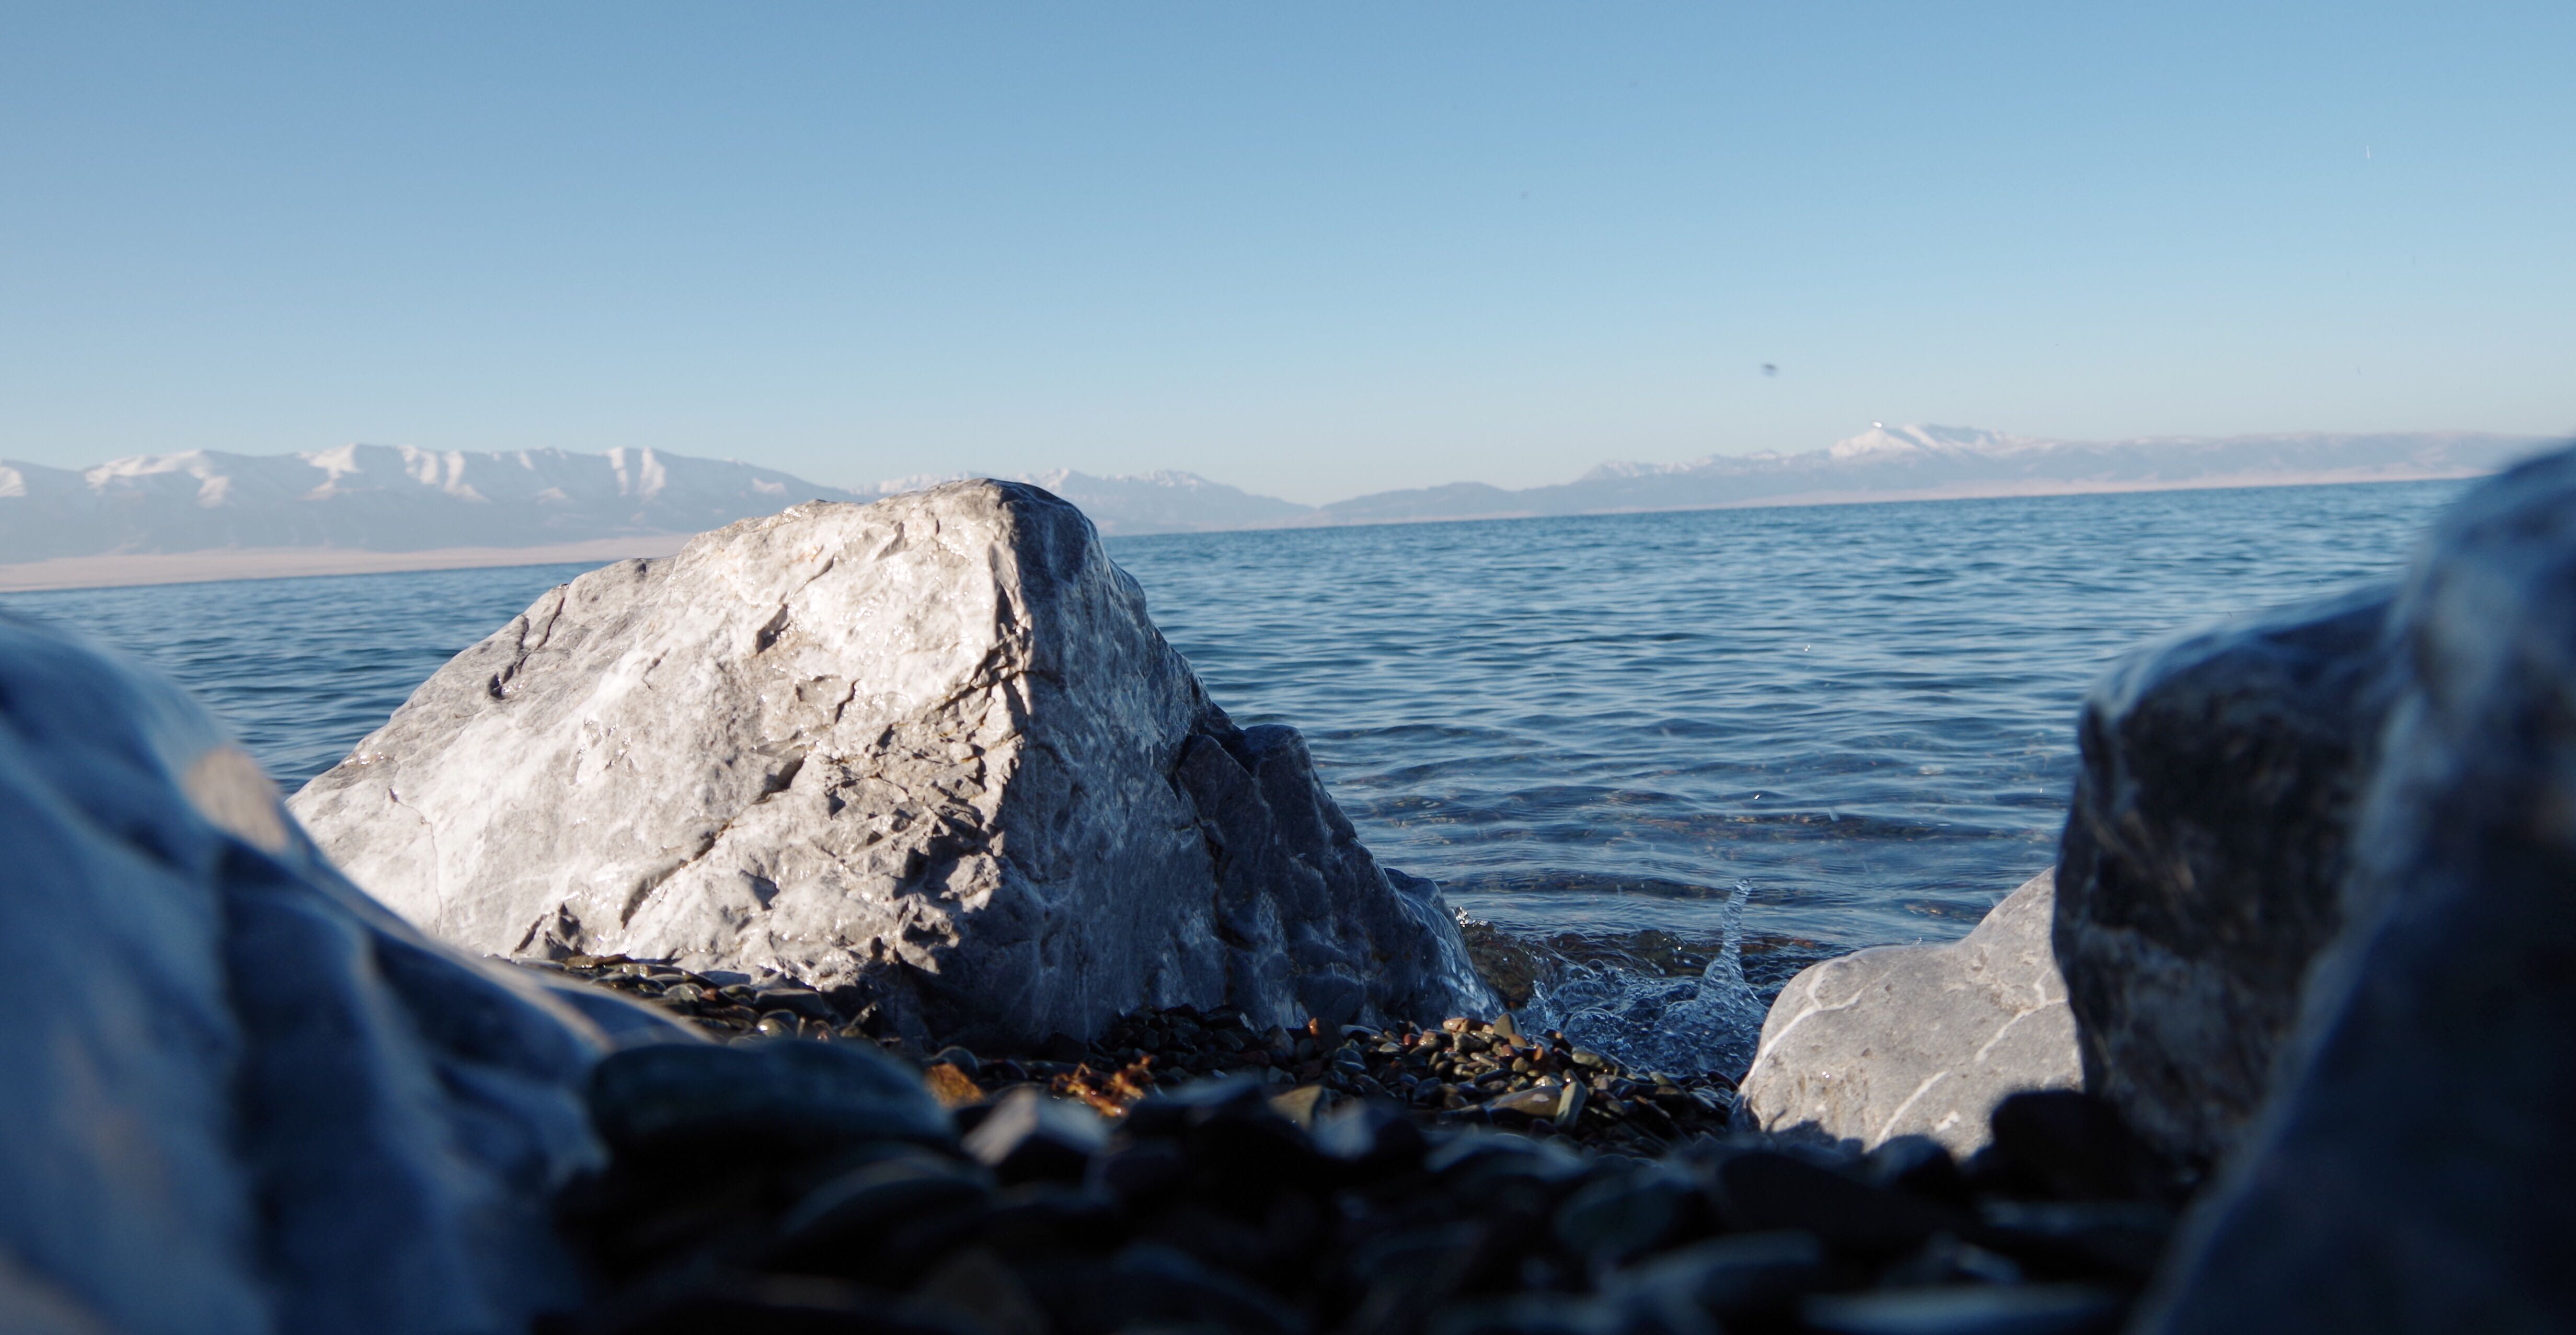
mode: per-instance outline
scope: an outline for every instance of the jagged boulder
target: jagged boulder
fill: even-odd
[[[1866,1150],[1897,1136],[1925,1135],[1964,1156],[1988,1141],[1990,1110],[2013,1092],[2074,1087],[2080,1078],[2072,1018],[2050,945],[2053,874],[2043,871],[2006,896],[1966,938],[1942,945],[1874,947],[1810,966],[1783,988],[1766,1018],[1754,1062],[1741,1083],[1743,1116],[1767,1131],[1853,1143]]]
[[[2277,1051],[2291,1029],[2308,966],[2346,918],[2341,900],[2353,807],[2368,782],[2395,672],[2381,641],[2392,589],[2377,586],[2224,624],[2132,656],[2087,695],[2079,730],[2081,764],[2061,847],[2054,941],[2078,1025],[2087,1088],[2116,1105],[2141,1136],[2168,1154],[2205,1163],[2218,1159],[2261,1103]]]
[[[291,803],[325,849],[372,893],[435,935],[473,950],[524,956],[611,952],[841,989],[908,1034],[1008,1045],[1062,1032],[1083,1036],[1136,1005],[1235,1003],[1263,1024],[1491,1012],[1436,888],[1380,870],[1323,789],[1292,729],[1234,727],[1151,623],[1139,588],[1110,561],[1079,511],[1035,487],[974,480],[865,505],[813,503],[704,535],[670,560],[626,562],[581,576],[439,671],[380,729]]]
[[[600,1156],[581,1101],[586,1073],[602,1047],[598,1031],[530,986],[431,944],[337,876],[287,817],[266,777],[175,687],[39,626],[0,614],[0,937],[9,955],[9,1017],[0,1039],[0,1328],[151,1334],[523,1331],[534,1312],[579,1301],[580,1277],[549,1225],[554,1190]]]
[[[2576,451],[2565,451],[2481,485],[2443,518],[2388,615],[2404,676],[2369,785],[2352,818],[2344,929],[2316,961],[2272,1097],[2186,1230],[2143,1331],[2405,1330],[2552,1331],[2576,1328],[2576,1269],[2567,1263],[2576,1220],[2576,956]]]

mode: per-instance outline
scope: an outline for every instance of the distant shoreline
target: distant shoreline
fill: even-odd
[[[0,565],[0,593],[595,562],[673,555],[696,534],[660,534],[518,548],[462,547],[408,552],[380,552],[341,548],[220,549],[197,552],[99,555]],[[2292,474],[2229,474],[2170,480],[2124,480],[2093,483],[2029,479],[1970,482],[1899,491],[1812,491],[1710,504],[1627,509],[1533,510],[1476,514],[1335,519],[1309,517],[1235,527],[1121,533],[1103,524],[1103,537],[1126,539],[1191,536],[1217,532],[1265,532],[1425,524],[1490,522],[1762,508],[2046,497],[2172,491],[2447,481],[2490,475],[2495,469],[2402,472],[2355,469]]]
[[[2493,476],[2500,468],[2392,472],[2370,469],[2334,470],[2293,474],[2241,473],[2179,479],[2085,482],[2033,479],[1966,482],[1906,490],[1818,490],[1711,503],[1569,510],[1525,509],[1480,513],[1352,518],[1306,516],[1228,529],[1166,530],[1124,533],[1104,530],[1103,537],[1129,539],[1190,536],[1210,532],[1274,532],[1453,523],[1468,523],[1692,513],[1749,509],[2040,498],[2178,491],[2267,489],[2285,487],[2438,482]]]
[[[667,556],[677,552],[695,534],[659,534],[527,547],[459,547],[406,552],[382,552],[340,548],[261,548],[65,557],[36,562],[0,564],[0,592],[21,592],[520,566],[582,562],[607,563],[628,558]]]

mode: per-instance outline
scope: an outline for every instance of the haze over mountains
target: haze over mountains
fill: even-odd
[[[1683,464],[1607,463],[1568,483],[1511,491],[1473,483],[1381,493],[1319,507],[1312,521],[1343,523],[1670,510],[1738,506],[2421,479],[2490,473],[2548,443],[2546,438],[2460,432],[2272,435],[2219,438],[2148,438],[2103,442],[2024,438],[1975,428],[1908,426],[1870,430],[1819,451],[1708,456]]]
[[[277,457],[201,452],[126,458],[79,471],[0,461],[0,564],[126,555],[296,549],[383,553],[526,548],[675,539],[809,498],[862,501],[943,480],[925,476],[852,489],[826,486],[753,465],[646,450],[471,452],[354,445]],[[2091,442],[2031,439],[1962,427],[1877,428],[1820,451],[1708,457],[1685,464],[1607,463],[1568,483],[1512,491],[1472,482],[1367,495],[1318,507],[1261,496],[1181,471],[1103,478],[1062,469],[1021,478],[1066,496],[1110,535],[1877,500],[2454,477],[2490,472],[2548,443],[2544,438],[2458,432],[2267,436]]]
[[[810,498],[866,499],[763,468],[642,449],[583,454],[551,449],[498,453],[436,452],[401,446],[350,445],[309,453],[256,456],[203,451],[128,458],[77,471],[0,460],[0,562],[107,554],[316,547],[396,552],[462,547],[525,547],[648,534],[693,533]]]

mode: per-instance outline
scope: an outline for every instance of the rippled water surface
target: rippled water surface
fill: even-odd
[[[2127,647],[2212,617],[2329,592],[2401,565],[2430,515],[2465,484],[2424,483],[1843,506],[1117,539],[1110,549],[1146,588],[1157,620],[1239,722],[1286,722],[1304,729],[1331,786],[1382,859],[1443,881],[1468,910],[1514,928],[1713,932],[1731,886],[1751,885],[1745,928],[1843,946],[1956,936],[2021,879],[2049,864],[2073,765],[2072,718],[2083,688]],[[550,566],[9,595],[6,606],[72,623],[157,664],[197,692],[291,788],[337,760],[435,668],[584,566]]]

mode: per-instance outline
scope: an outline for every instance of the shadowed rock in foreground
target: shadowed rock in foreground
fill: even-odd
[[[10,1009],[0,1042],[0,1328],[155,1335],[523,1330],[531,1313],[579,1300],[580,1272],[551,1229],[550,1198],[599,1156],[581,1098],[599,1034],[534,988],[429,944],[341,879],[287,819],[267,778],[172,686],[26,623],[0,615],[0,937],[9,953]]]
[[[2071,1088],[2079,1079],[2073,1023],[2050,944],[2053,875],[2044,871],[2008,895],[1965,939],[1939,946],[1893,946],[1864,950],[1809,967],[1784,987],[1764,1023],[1758,1055],[1742,1082],[1745,1114],[1764,1129],[1875,1147],[1895,1137],[1924,1136],[1963,1156],[1986,1143],[1989,1112],[2014,1092]]]
[[[877,1024],[906,1034],[1005,1043],[1084,1035],[1139,1005],[1235,1005],[1262,1026],[1492,1013],[1435,886],[1381,871],[1323,789],[1293,729],[1234,727],[1152,625],[1136,584],[1110,562],[1080,512],[1035,487],[979,480],[862,505],[815,503],[704,535],[671,560],[614,565],[567,584],[432,677],[390,721],[292,803],[324,848],[371,892],[435,935],[472,950],[541,958],[617,953],[761,979],[784,976],[876,1006]]]
[[[2342,899],[2351,812],[2368,780],[2394,674],[2380,647],[2391,591],[2375,587],[2218,626],[2132,657],[2088,695],[2080,729],[2082,762],[2064,833],[2055,937],[2082,1037],[2087,1087],[2115,1103],[2138,1131],[2166,1152],[2207,1164],[2233,1143],[2264,1097],[2276,1054],[2291,1032],[2309,964],[2347,918]]]
[[[2443,519],[2389,612],[2388,661],[2404,674],[2366,791],[2352,819],[2344,931],[2315,963],[2272,1099],[2229,1161],[2168,1276],[2162,1312],[2146,1329],[2179,1332],[2314,1330],[2565,1330],[2576,1324],[2576,1270],[2566,1263],[2576,1228],[2576,1067],[2576,450],[2543,459],[2478,488]]]

